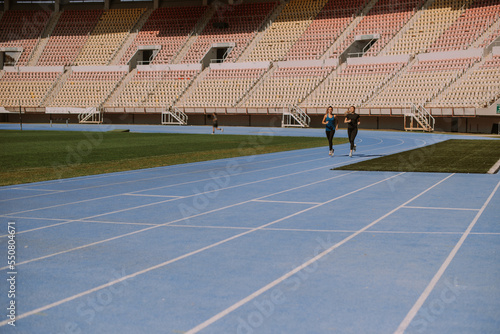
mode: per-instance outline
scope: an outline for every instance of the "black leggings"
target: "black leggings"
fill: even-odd
[[[326,136],[328,140],[329,146],[329,150],[333,150],[333,139],[335,132],[335,130],[326,130]]]
[[[350,150],[353,150],[354,148],[354,142],[358,132],[358,128],[357,127],[355,128],[348,128],[348,136],[350,144]]]

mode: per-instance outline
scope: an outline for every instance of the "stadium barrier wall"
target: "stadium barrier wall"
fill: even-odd
[[[6,72],[14,72],[18,73],[31,72],[41,73],[50,72],[60,72],[60,73],[64,72],[64,66],[6,66],[2,69]]]
[[[500,117],[493,115],[476,117],[454,116],[436,116],[435,131],[491,134],[496,124],[500,123]],[[281,127],[281,113],[243,114],[234,114],[218,113],[219,126],[244,126],[267,127]],[[161,121],[161,113],[133,113],[120,113],[104,112],[104,123],[117,124],[159,125]],[[404,130],[402,115],[395,116],[385,115],[361,115],[361,121],[360,130]],[[36,123],[49,124],[51,120],[55,123],[66,123],[67,119],[70,125],[78,123],[78,114],[47,114],[43,111],[32,111],[25,113],[26,108],[22,108],[22,123]],[[212,122],[209,113],[199,113],[195,114],[188,114],[189,118],[188,125],[203,126],[211,126]],[[0,122],[19,123],[20,118],[19,110],[6,113],[0,113]],[[323,129],[325,127],[321,123],[324,114],[310,114],[311,120],[311,128]],[[346,129],[343,120],[343,112],[337,115],[339,122],[339,129]]]

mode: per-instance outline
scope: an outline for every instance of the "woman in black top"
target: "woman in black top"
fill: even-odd
[[[349,156],[352,157],[352,152],[357,150],[356,149],[356,145],[354,143],[358,130],[358,126],[360,123],[360,117],[359,115],[355,113],[355,106],[351,106],[348,110],[346,114],[346,116],[344,122],[348,124],[348,136],[350,144],[350,152]]]
[[[219,131],[223,132],[223,129],[218,127],[218,121],[216,113],[214,112],[212,115],[213,128],[212,133],[213,135],[215,132],[215,130],[221,130]]]

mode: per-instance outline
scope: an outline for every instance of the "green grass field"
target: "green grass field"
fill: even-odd
[[[470,173],[486,173],[500,158],[500,140],[448,140],[436,144],[400,153],[361,162],[337,168],[339,170],[387,171],[422,172]]]
[[[74,177],[186,163],[257,154],[309,148],[328,145],[325,137],[297,137],[230,135],[166,134],[148,133],[43,131],[5,131],[0,131],[0,186]],[[347,142],[346,138],[335,138],[333,143],[338,144]]]

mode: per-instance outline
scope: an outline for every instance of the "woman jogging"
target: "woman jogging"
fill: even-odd
[[[216,113],[214,112],[212,115],[213,128],[212,133],[213,135],[215,132],[215,130],[221,130],[219,131],[223,132],[223,129],[218,127],[218,121]]]
[[[322,124],[326,125],[325,132],[326,130],[326,136],[328,140],[329,148],[329,155],[332,156],[334,155],[333,143],[333,139],[335,132],[338,128],[338,123],[335,116],[332,114],[333,110],[333,107],[329,106],[325,115],[322,121]]]
[[[356,151],[356,146],[354,143],[356,136],[358,132],[358,126],[360,123],[360,117],[359,115],[355,113],[355,106],[351,106],[348,110],[346,114],[346,116],[344,122],[348,124],[348,136],[350,144],[350,151],[349,156],[352,157],[353,150],[354,151]]]

